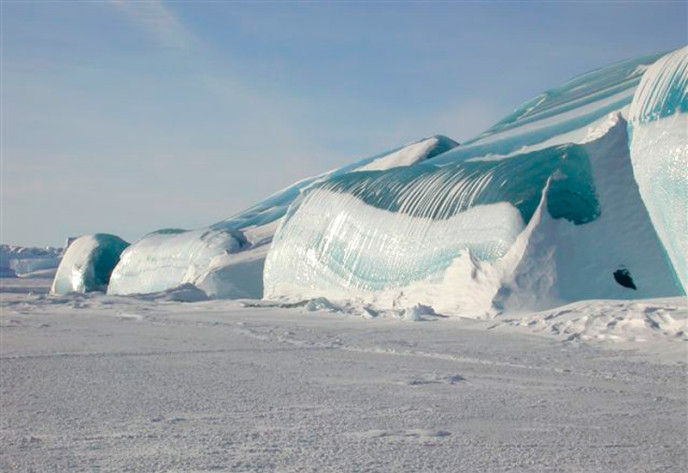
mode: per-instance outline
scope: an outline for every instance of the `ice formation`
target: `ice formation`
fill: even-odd
[[[59,265],[62,255],[63,250],[60,248],[49,247],[45,248],[37,248],[6,245],[4,244],[0,246],[0,277],[42,277],[44,273],[54,270]]]
[[[426,304],[446,313],[479,314],[496,310],[531,310],[582,299],[655,297],[681,294],[640,196],[631,169],[625,117],[640,79],[660,54],[623,62],[579,77],[528,102],[484,134],[429,161],[401,170],[333,177],[309,188],[292,206],[274,240],[264,268],[265,298],[295,300],[322,297],[338,300],[354,300],[380,307]]]
[[[382,307],[424,304],[447,313],[483,313],[492,309],[536,309],[588,298],[622,298],[676,295],[679,291],[634,183],[627,146],[625,120],[615,114],[596,131],[600,137],[581,144],[565,144],[494,160],[472,160],[437,164],[430,162],[413,168],[366,174],[360,173],[331,178],[309,189],[277,232],[265,266],[265,297],[293,300],[326,297],[336,300],[356,300]],[[617,283],[613,273],[625,267],[637,285],[635,292]]]
[[[631,144],[631,156],[636,179],[643,199],[658,234],[672,262],[684,289],[688,289],[688,46],[662,57],[646,71],[637,90],[629,112]]]
[[[213,298],[260,298],[263,293],[263,265],[275,230],[292,202],[307,187],[326,178],[365,168],[386,169],[408,166],[430,159],[458,145],[452,139],[437,135],[391,151],[363,159],[348,166],[300,181],[268,198],[259,204],[233,217],[206,228],[192,231],[178,230],[163,230],[147,235],[127,249],[113,272],[108,292],[112,294],[135,294],[163,291],[188,283],[197,286]]]
[[[51,289],[52,294],[65,294],[76,292],[106,291],[111,273],[118,261],[121,253],[129,244],[117,236],[106,234],[83,235],[73,241],[67,249],[57,270]]]
[[[445,137],[435,136],[299,182],[234,217],[197,231],[167,230],[151,233],[127,248],[113,272],[107,292],[114,294],[151,293],[191,284],[212,298],[263,298],[292,302],[310,300],[356,303],[375,308],[431,307],[440,313],[468,315],[549,308],[559,304],[593,298],[642,298],[681,295],[686,281],[686,172],[688,168],[686,48],[672,53],[639,57],[584,74],[531,100],[475,139],[460,145]]]

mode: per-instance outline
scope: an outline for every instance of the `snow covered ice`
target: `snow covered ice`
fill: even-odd
[[[277,307],[266,302],[212,301],[179,303],[172,292],[154,297],[121,297],[95,293],[52,296],[37,294],[44,280],[0,279],[2,333],[0,382],[3,387],[0,471],[45,471],[314,471],[335,473],[369,471],[469,472],[478,471],[683,471],[687,465],[685,338],[688,309],[684,298],[625,301],[582,301],[553,310],[485,321],[466,319],[446,320],[420,308],[412,314],[360,318],[323,301],[291,308]]]

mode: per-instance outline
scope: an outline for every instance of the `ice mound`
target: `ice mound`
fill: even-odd
[[[631,155],[635,177],[652,221],[684,288],[688,290],[688,46],[662,57],[646,71],[636,93],[629,112],[631,144]]]
[[[116,294],[135,294],[159,292],[179,286],[185,283],[193,283],[200,277],[217,257],[237,251],[248,244],[239,231],[206,229],[190,231],[178,230],[163,230],[147,235],[124,251],[111,277],[107,293]]]
[[[113,272],[108,290],[110,294],[136,294],[160,292],[189,283],[199,288],[212,298],[260,298],[263,294],[263,266],[274,232],[290,205],[304,189],[326,178],[369,167],[376,169],[400,168],[430,159],[458,145],[451,139],[438,135],[377,155],[359,161],[345,167],[303,180],[275,194],[259,204],[233,217],[206,228],[192,231],[176,230],[162,230],[148,235],[136,242],[124,252],[119,263]]]
[[[442,313],[476,316],[503,311],[514,312],[544,309],[565,303],[590,298],[626,299],[671,296],[685,293],[674,278],[674,269],[666,255],[638,190],[631,165],[627,121],[630,106],[646,93],[644,87],[636,88],[672,63],[673,70],[660,80],[668,101],[684,104],[686,91],[685,68],[676,58],[681,52],[664,57],[660,54],[624,61],[576,78],[529,101],[485,133],[429,161],[400,169],[377,170],[373,168],[327,178],[309,187],[294,201],[276,234],[264,268],[265,297],[289,302],[326,298],[334,303],[357,300],[364,306],[382,308],[428,305]],[[688,166],[685,154],[676,157],[673,175],[684,176]],[[685,220],[685,197],[679,197],[677,210]],[[684,134],[672,142],[684,150],[688,143]],[[685,178],[671,189],[686,192]],[[683,109],[676,104],[665,107],[673,114]],[[685,224],[676,232],[685,237]]]
[[[82,293],[94,291],[106,291],[111,273],[118,261],[122,252],[129,244],[117,236],[106,234],[94,234],[82,236],[73,241],[67,249],[57,270],[51,289],[52,294],[66,294],[76,292]]]

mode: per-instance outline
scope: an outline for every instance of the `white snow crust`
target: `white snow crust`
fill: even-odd
[[[192,286],[141,298],[98,294],[48,295],[45,280],[7,279],[0,281],[0,349],[1,471],[244,471],[313,471],[339,473],[367,471],[467,472],[482,471],[683,471],[688,464],[686,410],[686,299],[578,302],[555,310],[487,320],[448,319],[421,307],[409,312],[367,312],[364,319],[348,308],[320,301],[288,308],[257,301],[225,301],[177,302],[194,299]]]

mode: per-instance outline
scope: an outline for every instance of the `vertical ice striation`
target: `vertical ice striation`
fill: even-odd
[[[442,156],[443,160],[463,160],[471,158],[518,153],[565,143],[579,143],[586,140],[588,127],[595,126],[604,121],[609,114],[620,111],[625,112],[632,100],[636,89],[646,69],[663,55],[654,54],[626,60],[578,76],[559,87],[551,89],[521,105],[511,114],[483,133]]]
[[[627,124],[623,116],[643,73],[655,57],[625,62],[584,76],[529,103],[476,140],[450,150],[435,159],[399,169],[368,170],[331,176],[308,187],[292,204],[274,238],[264,268],[265,297],[292,301],[319,297],[370,304],[384,308],[425,304],[447,313],[475,315],[494,310],[531,310],[587,298],[627,298],[681,295],[634,181],[628,147]],[[620,270],[634,280],[633,287],[617,282]]]
[[[436,135],[383,153],[362,159],[344,167],[329,171],[322,174],[304,179],[276,193],[252,207],[240,213],[214,225],[213,228],[228,226],[239,229],[258,227],[270,224],[278,220],[284,215],[291,204],[299,195],[301,191],[311,185],[324,179],[354,171],[373,169],[388,169],[413,165],[436,157],[456,147],[458,143],[451,139],[441,135]]]
[[[646,71],[634,96],[629,115],[630,124],[629,128],[631,155],[635,177],[649,214],[684,289],[688,289],[688,47],[684,47],[661,58]]]
[[[323,297],[345,302],[358,301],[381,308],[405,308],[423,303],[447,314],[480,315],[486,312],[532,310],[588,298],[642,298],[684,294],[675,275],[686,285],[687,139],[687,48],[670,54],[658,54],[631,59],[582,75],[525,103],[483,134],[461,145],[439,135],[300,181],[231,218],[202,229],[160,231],[146,236],[127,249],[113,273],[108,292],[118,294],[157,292],[190,282],[211,298],[262,297],[293,301]]]
[[[558,146],[505,159],[459,162],[437,166],[432,161],[407,168],[353,173],[333,177],[308,189],[293,205],[276,235],[266,262],[264,277],[266,297],[300,298],[326,296],[340,299],[365,298],[366,293],[401,288],[429,278],[438,277],[460,256],[469,253],[476,261],[493,263],[505,255],[534,213],[542,198],[542,191],[549,180],[547,211],[555,218],[564,218],[574,226],[591,222],[600,216],[600,208],[593,182],[591,166],[584,146],[570,144]]]
[[[163,291],[188,283],[194,284],[212,298],[240,298],[245,297],[260,298],[263,294],[263,264],[277,225],[291,204],[303,190],[324,179],[360,169],[381,169],[400,168],[428,160],[458,145],[451,139],[438,135],[381,154],[366,158],[342,168],[300,181],[235,216],[205,228],[190,231],[182,230],[163,230],[146,235],[127,249],[113,273],[108,290],[110,294],[131,294]]]

